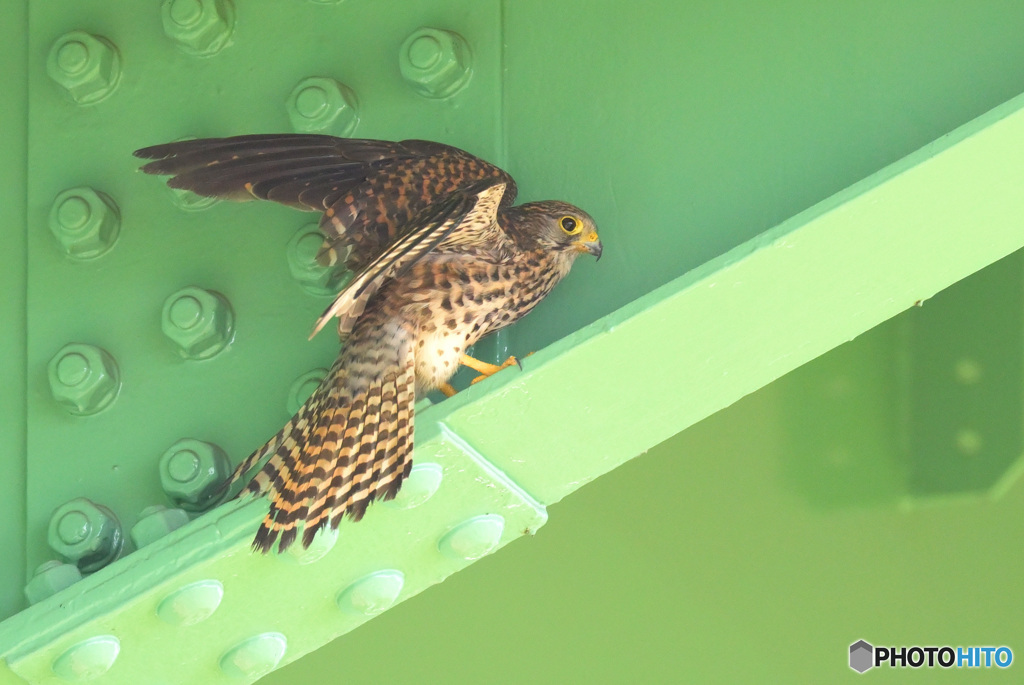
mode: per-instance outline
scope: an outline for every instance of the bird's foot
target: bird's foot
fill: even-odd
[[[447,383],[442,383],[438,388],[439,391],[443,393],[446,397],[450,397],[454,396],[458,392],[451,384]]]
[[[498,372],[513,365],[518,365],[521,370],[523,366],[517,357],[511,356],[505,360],[502,364],[498,365],[487,363],[464,354],[460,360],[461,364],[477,371],[481,375],[471,381],[471,385],[485,379]]]

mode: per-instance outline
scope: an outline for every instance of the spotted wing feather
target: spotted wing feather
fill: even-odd
[[[331,264],[344,260],[353,272],[362,269],[414,226],[413,220],[430,206],[476,182],[489,181],[506,184],[502,204],[511,205],[517,192],[514,182],[506,172],[458,148],[428,141],[410,140],[395,142],[366,139],[343,139],[325,135],[273,134],[182,141],[139,149],[135,156],[151,160],[141,168],[147,173],[172,176],[167,185],[204,195],[236,200],[266,199],[309,211],[323,211],[320,226],[326,238],[320,261]]]

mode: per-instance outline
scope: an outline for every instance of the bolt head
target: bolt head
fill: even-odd
[[[178,506],[188,511],[202,511],[216,503],[213,497],[219,485],[227,478],[231,470],[229,461],[223,450],[213,444],[190,438],[184,438],[173,444],[162,456],[159,463],[159,469],[161,484],[168,497]]]
[[[66,410],[74,415],[93,415],[111,405],[118,395],[121,385],[118,366],[109,353],[95,346],[78,343],[71,343],[63,347],[48,363],[48,378],[53,398]]]
[[[47,537],[49,545],[54,551],[76,564],[81,572],[91,572],[103,567],[118,557],[122,550],[123,538],[121,527],[116,517],[109,509],[81,496],[66,503],[57,508],[51,517]]]
[[[234,336],[234,315],[229,303],[221,294],[196,287],[187,287],[173,294],[165,300],[162,312],[161,326],[164,333],[176,346],[182,357],[194,360],[211,358],[226,348]]]
[[[319,263],[317,258],[325,238],[314,223],[302,228],[294,234],[287,247],[288,266],[293,277],[308,293],[318,296],[334,296],[349,282],[352,274],[344,267],[344,258],[333,266],[326,266]]]
[[[315,133],[328,133],[342,137],[349,136],[355,129],[359,121],[358,110],[358,101],[354,92],[346,86],[330,78],[322,77],[311,77],[303,80],[296,85],[289,97],[286,107],[293,129],[298,132]]]
[[[30,604],[34,604],[70,586],[83,577],[77,566],[53,560],[44,563],[37,568],[34,575],[24,588],[24,594]]]
[[[186,511],[179,508],[170,509],[161,505],[146,508],[141,512],[139,521],[132,527],[130,535],[137,549],[141,548],[165,536],[189,522],[189,517]]]
[[[400,72],[409,85],[420,95],[430,98],[447,98],[466,86],[472,74],[472,59],[468,45],[464,39],[454,32],[431,28],[422,28],[411,34],[401,46],[399,62]]]
[[[79,104],[90,104],[103,99],[116,88],[120,75],[120,59],[117,51],[113,44],[105,38],[80,31],[72,31],[58,38],[51,47],[47,61],[47,73],[53,81],[65,88],[75,102]]]
[[[69,256],[78,260],[91,259],[103,255],[112,248],[119,234],[120,214],[116,203],[108,196],[88,187],[78,187],[68,189],[58,194],[51,206],[49,217],[49,226],[61,249]]]
[[[161,7],[162,22],[165,34],[174,41],[184,51],[190,54],[205,56],[215,54],[228,45],[235,23],[235,11],[231,0],[165,0]]]

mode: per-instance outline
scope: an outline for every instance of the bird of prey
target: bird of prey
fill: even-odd
[[[435,142],[343,139],[325,135],[269,134],[175,142],[136,150],[146,173],[172,176],[166,184],[205,196],[241,200],[263,199],[322,214],[319,226],[326,239],[317,259],[327,266],[343,262],[355,275],[314,325],[313,335],[336,316],[342,344],[341,353],[318,388],[279,432],[238,466],[224,488],[258,469],[241,492],[269,495],[270,507],[253,542],[253,549],[285,551],[301,531],[304,548],[326,524],[336,529],[344,515],[358,521],[373,500],[394,498],[412,465],[415,395],[437,389],[453,395],[449,380],[461,363],[486,376],[514,362],[494,366],[466,356],[466,350],[482,337],[515,322],[534,308],[569,271],[576,257],[585,253],[600,257],[602,248],[593,218],[581,209],[557,200],[513,205],[517,186],[507,172],[460,149]]]

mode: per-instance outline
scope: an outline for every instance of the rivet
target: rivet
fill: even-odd
[[[471,561],[481,558],[491,552],[499,544],[504,528],[504,519],[499,515],[492,514],[472,518],[460,524],[443,536],[438,545],[440,552],[451,559]]]
[[[404,574],[397,570],[383,570],[364,577],[352,583],[339,594],[336,601],[339,609],[348,614],[372,617],[378,615],[392,606],[397,599],[404,585]]]
[[[280,662],[284,655],[287,648],[287,641],[284,635],[277,633],[265,633],[250,638],[240,643],[224,654],[220,660],[220,668],[226,674],[233,677],[254,680],[272,671]]]
[[[323,558],[333,549],[339,537],[339,531],[332,528],[328,525],[320,529],[314,537],[307,549],[300,544],[293,544],[282,554],[277,554],[277,558],[282,561],[304,565],[311,564]],[[300,538],[302,533],[300,528]]]
[[[112,635],[93,637],[66,649],[53,663],[52,670],[59,677],[67,681],[80,682],[95,679],[107,673],[113,665],[119,655],[120,647],[118,639]]]
[[[432,497],[438,489],[443,478],[443,469],[438,463],[415,463],[408,476],[403,482],[400,490],[395,498],[386,502],[387,506],[400,509],[410,509],[420,506]]]
[[[157,614],[162,620],[172,625],[189,626],[196,624],[210,617],[220,606],[224,592],[223,585],[217,580],[210,579],[195,582],[185,586],[171,593],[158,604]]]

